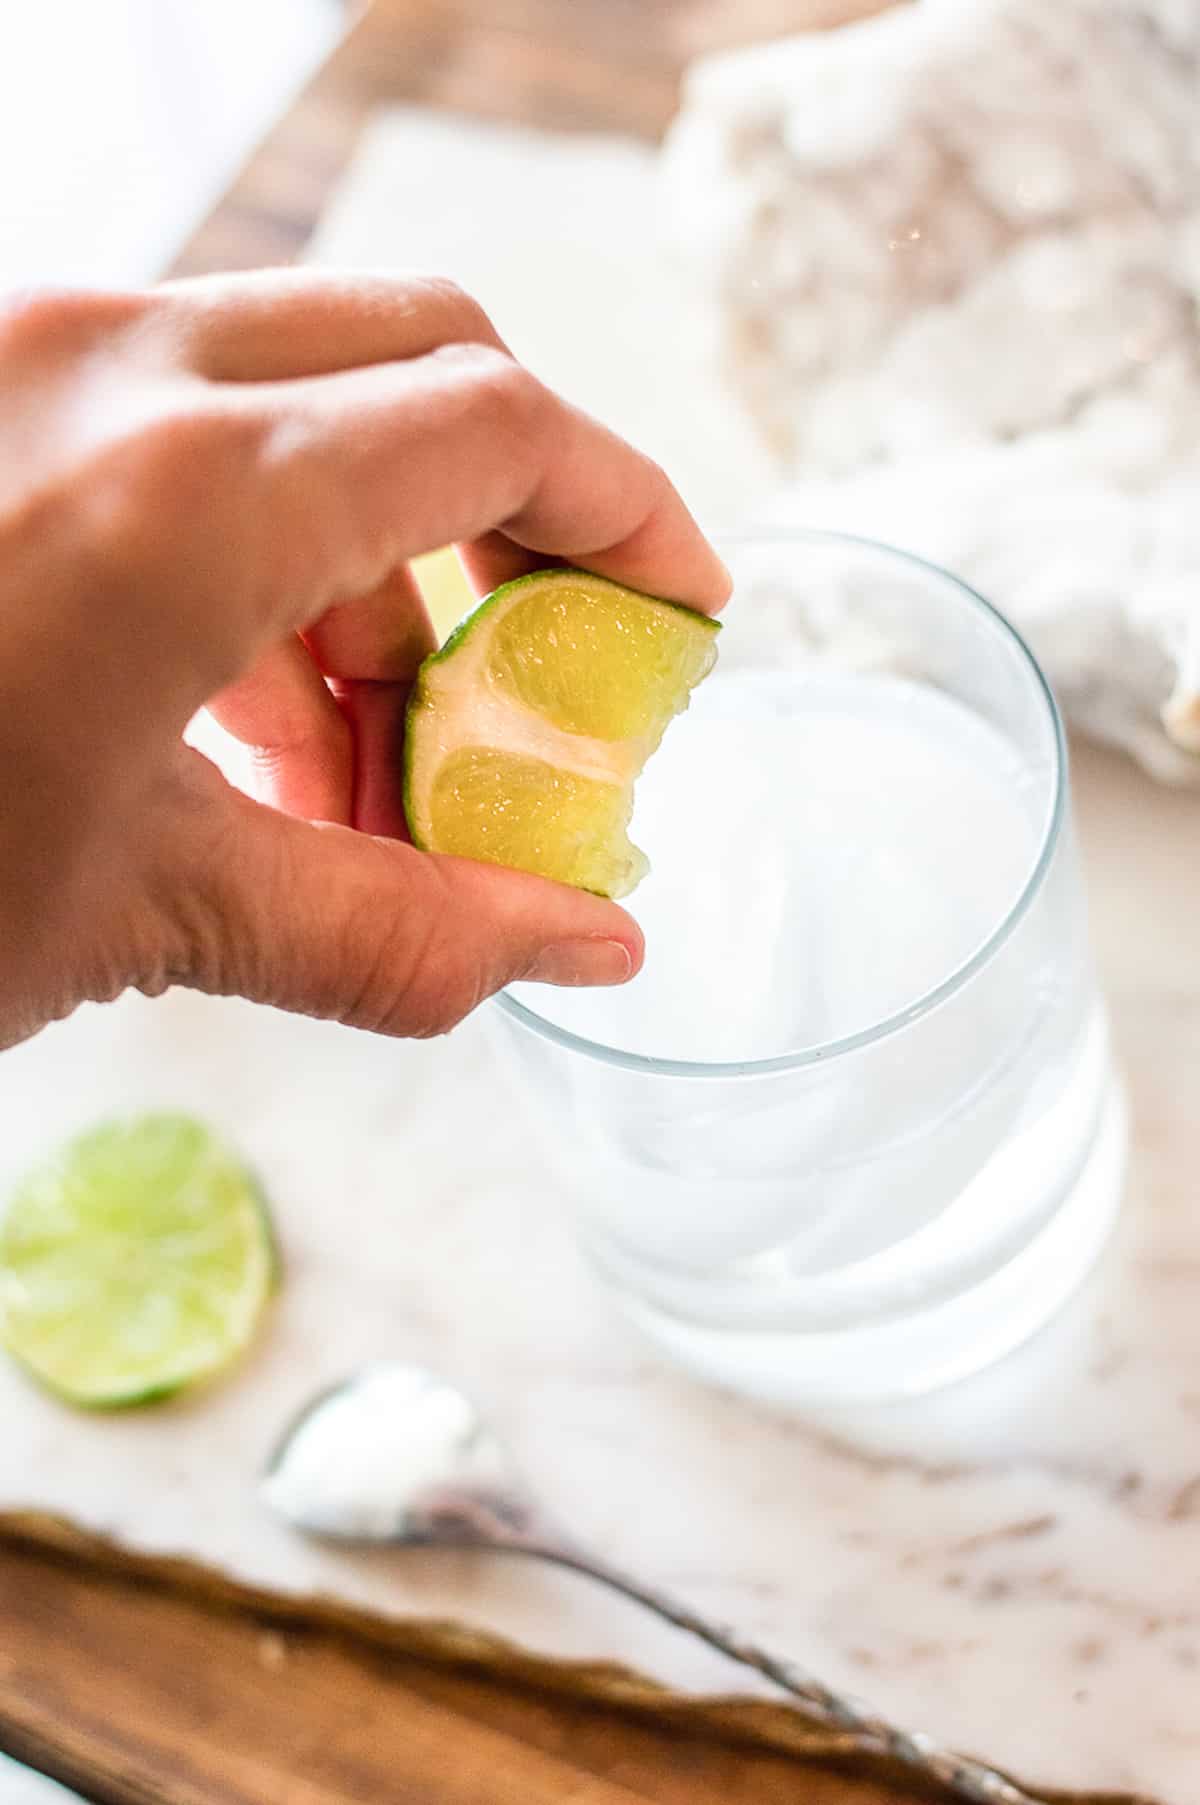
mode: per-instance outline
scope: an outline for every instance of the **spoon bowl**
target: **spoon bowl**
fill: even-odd
[[[381,1362],[366,1367],[318,1395],[290,1424],[270,1460],[261,1487],[267,1503],[299,1530],[347,1542],[423,1546],[513,1546],[534,1527],[535,1510],[518,1485],[504,1451],[469,1398],[446,1381],[419,1367]]]

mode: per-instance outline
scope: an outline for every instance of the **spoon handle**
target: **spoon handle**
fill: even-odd
[[[527,1545],[525,1551],[587,1576],[626,1596],[739,1664],[752,1669],[803,1702],[811,1714],[833,1728],[849,1733],[862,1750],[885,1755],[938,1782],[971,1805],[1045,1805],[991,1768],[945,1748],[923,1733],[906,1733],[889,1724],[859,1697],[834,1691],[796,1666],[701,1616],[667,1594],[645,1584],[591,1554],[574,1549],[556,1539]]]

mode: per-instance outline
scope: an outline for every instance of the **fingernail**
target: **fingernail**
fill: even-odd
[[[619,941],[595,939],[577,939],[551,945],[542,949],[525,975],[528,981],[543,982],[563,986],[616,985],[626,982],[633,972],[633,960],[628,948]]]

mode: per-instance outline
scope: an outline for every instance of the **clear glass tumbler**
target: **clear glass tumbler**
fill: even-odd
[[[630,903],[647,934],[646,970],[621,992],[573,992],[521,985],[499,999],[491,1020],[543,1133],[547,1159],[576,1204],[583,1247],[626,1310],[667,1352],[709,1379],[785,1406],[819,1406],[925,1392],[987,1364],[1031,1334],[1063,1303],[1097,1255],[1119,1205],[1125,1161],[1124,1115],[1091,963],[1070,823],[1066,745],[1054,700],[1030,651],[994,608],[949,574],[905,554],[840,535],[792,532],[722,540],[736,582],[716,667],[641,778],[633,831],[653,869]]]

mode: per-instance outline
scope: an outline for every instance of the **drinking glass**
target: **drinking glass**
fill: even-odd
[[[623,991],[570,992],[518,985],[496,1001],[490,1017],[592,1263],[626,1311],[668,1354],[709,1379],[784,1406],[823,1406],[920,1393],[961,1377],[1007,1352],[1051,1317],[1095,1260],[1120,1203],[1126,1122],[1090,956],[1070,818],[1066,741],[1054,699],[1028,647],[994,608],[952,575],[889,547],[830,533],[761,533],[718,540],[736,580],[715,670],[645,770],[631,830],[650,855],[653,872],[629,903],[647,931],[646,969]]]

